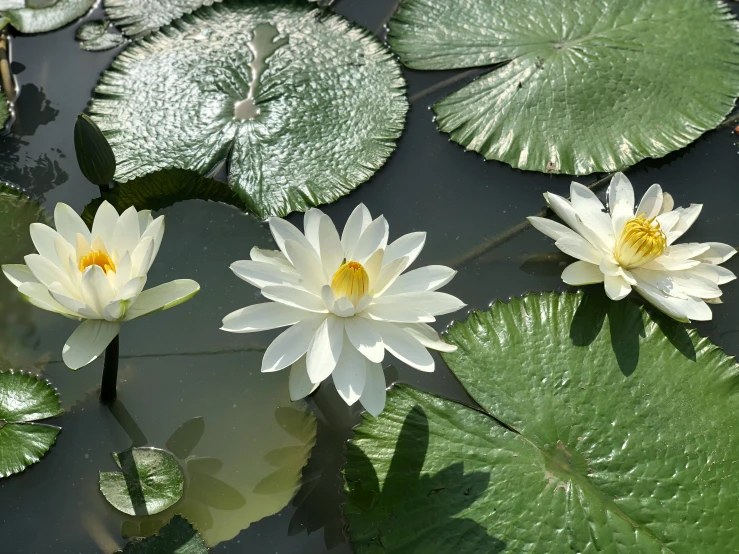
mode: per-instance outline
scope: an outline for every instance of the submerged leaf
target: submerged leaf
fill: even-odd
[[[63,412],[56,391],[46,382],[26,373],[9,371],[0,373],[0,477],[6,477],[20,472],[30,465],[39,461],[54,443],[61,428],[33,422],[59,415]]]
[[[128,543],[119,554],[207,554],[208,550],[202,538],[187,520],[179,515],[174,515],[172,519],[153,536],[143,539],[135,539]]]
[[[83,16],[92,8],[97,0],[57,0],[51,3],[46,2],[34,8],[32,1],[26,0],[26,8],[10,10],[0,10],[0,15],[9,21],[14,28],[23,33],[42,33],[52,31],[62,27]]]
[[[162,512],[175,504],[182,496],[184,488],[184,474],[176,459],[170,454],[160,449],[135,447],[118,454],[113,454],[114,459],[122,472],[100,472],[100,490],[108,501],[117,509],[129,515],[152,515]]]
[[[84,176],[92,183],[100,186],[107,185],[112,181],[116,167],[115,156],[105,137],[95,123],[86,114],[80,114],[77,119],[74,131],[74,143],[78,164]]]
[[[734,360],[696,333],[660,314],[653,316],[630,302],[611,302],[600,296],[545,294],[494,304],[488,312],[474,312],[466,322],[453,325],[446,338],[460,348],[443,357],[483,411],[400,386],[389,393],[386,409],[378,418],[365,417],[348,452],[347,472],[349,533],[358,552],[686,552],[730,552],[739,548],[734,526],[739,510],[734,499],[739,483],[734,465],[739,453],[736,388],[739,372]]]
[[[519,0],[405,0],[390,23],[388,42],[404,64],[412,69],[437,70],[501,65],[434,105],[439,128],[469,150],[522,169],[579,175],[621,169],[648,157],[661,157],[690,143],[707,130],[715,128],[730,111],[739,92],[739,55],[737,27],[725,3],[690,0],[556,0],[549,2],[527,2]]]
[[[390,155],[401,132],[408,105],[404,95],[404,80],[390,52],[370,33],[303,0],[229,0],[200,9],[125,49],[103,76],[89,112],[108,138],[118,161],[116,181],[127,181],[162,168],[179,167],[207,174],[228,158],[230,186],[239,193],[248,208],[260,216],[280,215],[337,199],[371,177]]]

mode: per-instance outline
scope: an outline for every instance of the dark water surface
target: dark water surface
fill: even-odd
[[[227,267],[235,260],[246,259],[252,246],[274,247],[266,226],[226,205],[191,200],[160,211],[168,217],[163,247],[149,277],[148,287],[176,278],[196,278],[203,291],[181,307],[127,324],[122,330],[119,399],[110,409],[96,401],[102,361],[73,373],[61,363],[61,348],[77,323],[18,302],[2,302],[14,312],[0,314],[0,337],[10,337],[0,349],[0,369],[24,368],[45,374],[59,391],[66,413],[55,421],[63,429],[50,453],[22,474],[0,481],[0,553],[71,553],[114,552],[131,536],[149,533],[170,516],[168,512],[147,521],[122,515],[109,506],[98,491],[98,472],[115,470],[110,454],[136,444],[166,447],[179,456],[189,478],[185,500],[174,509],[199,523],[217,553],[288,553],[351,552],[342,531],[340,477],[344,442],[358,422],[359,407],[347,408],[329,383],[306,404],[289,402],[286,371],[263,375],[259,372],[262,352],[278,332],[239,336],[218,331],[224,314],[261,300],[257,290],[236,278]],[[542,192],[550,191],[567,196],[570,177],[522,172],[464,151],[436,129],[429,106],[480,72],[405,72],[412,106],[397,150],[380,172],[350,195],[322,208],[340,227],[358,202],[365,203],[374,216],[384,214],[390,223],[391,238],[416,230],[428,231],[426,247],[416,265],[445,264],[460,270],[446,290],[476,308],[531,291],[566,290],[559,276],[567,261],[547,238],[530,228],[503,242],[495,239],[544,207]],[[20,91],[16,119],[9,133],[0,136],[0,180],[16,184],[41,201],[49,211],[61,200],[80,210],[100,193],[78,172],[72,138],[75,117],[86,107],[99,76],[117,52],[85,53],[73,39],[79,22],[51,34],[13,38],[11,51]],[[703,214],[684,240],[736,243],[739,224],[739,159],[735,137],[728,128],[707,133],[690,147],[663,159],[640,163],[628,172],[638,197],[655,181],[674,196],[677,205],[704,203]],[[739,353],[739,288],[735,281],[724,287],[724,305],[713,306],[714,320],[695,327],[732,355]],[[465,401],[466,395],[438,356],[436,373],[424,374],[401,365],[387,370],[388,380],[398,379],[423,389]],[[339,0],[336,11],[383,36],[383,27],[397,0]],[[465,313],[438,318],[438,330]],[[725,266],[739,273],[739,256]],[[318,426],[317,444],[311,453],[313,430]],[[586,184],[597,180],[597,175],[579,179]],[[2,295],[16,294],[13,288],[3,287]],[[309,455],[300,487],[300,469]],[[0,243],[0,263],[8,250]],[[300,214],[288,218],[301,226]],[[87,20],[101,16],[99,7]]]

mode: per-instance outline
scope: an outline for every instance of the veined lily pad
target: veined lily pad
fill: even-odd
[[[501,65],[434,105],[439,128],[469,150],[522,169],[579,175],[625,168],[647,157],[661,157],[690,143],[707,130],[715,128],[730,111],[739,92],[739,55],[737,26],[724,2],[685,0],[606,0],[596,3],[586,0],[539,2],[515,0],[405,0],[390,23],[389,43],[405,65],[414,69],[435,70]]]
[[[184,477],[181,467],[172,455],[160,449],[135,447],[112,456],[122,472],[100,472],[100,490],[108,501],[117,509],[129,515],[153,515],[161,512],[174,505],[182,496],[184,488]]]
[[[96,0],[62,0],[50,1],[26,0],[26,8],[0,11],[0,16],[8,20],[11,25],[22,33],[42,33],[52,31],[62,27],[83,16],[91,9]]]
[[[106,20],[87,21],[80,25],[76,33],[76,40],[80,41],[80,46],[83,50],[90,51],[103,51],[118,47],[125,42],[125,37],[118,33],[111,31],[110,21]]]
[[[90,114],[109,139],[117,161],[116,181],[127,181],[169,166],[190,169],[206,174],[228,158],[230,186],[240,194],[248,208],[260,216],[280,215],[337,199],[368,179],[389,157],[401,132],[408,105],[400,69],[389,51],[368,32],[303,0],[227,0],[202,8],[129,47],[116,58],[96,89],[98,96],[91,105]]]
[[[624,552],[730,552],[739,549],[735,526],[739,513],[735,498],[739,483],[735,467],[739,454],[736,387],[739,377],[735,361],[705,339],[663,315],[653,316],[628,301],[615,303],[591,296],[544,294],[494,304],[488,312],[474,312],[466,322],[453,325],[446,338],[460,348],[444,358],[482,410],[477,410],[402,386],[389,393],[386,411],[378,418],[366,417],[353,440],[345,473],[349,495],[349,534],[358,552]]]
[[[150,33],[192,11],[204,6],[209,6],[218,0],[104,0],[104,6],[107,14],[126,35],[133,38],[137,38]]]
[[[184,200],[196,199],[227,203],[242,209],[246,208],[238,195],[222,182],[203,176],[194,171],[179,169],[167,169],[146,175],[123,184],[118,184],[110,190],[103,191],[100,198],[95,199],[85,207],[81,218],[91,225],[98,207],[105,199],[121,213],[132,205],[138,210],[159,210]]]
[[[56,391],[46,382],[24,372],[0,372],[0,478],[5,477],[22,472],[26,467],[39,461],[53,445],[60,430],[59,427],[34,422],[59,415],[63,412]]]
[[[202,538],[187,520],[176,514],[156,535],[143,539],[135,539],[127,544],[120,554],[207,554],[208,550]]]

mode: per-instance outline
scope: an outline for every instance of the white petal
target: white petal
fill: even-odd
[[[398,307],[406,307],[421,311],[432,316],[445,315],[459,310],[467,306],[461,300],[447,293],[435,292],[419,292],[417,293],[409,293],[387,297],[376,298],[370,308],[376,305],[392,305]]]
[[[581,237],[566,237],[556,241],[555,244],[562,252],[578,259],[594,264],[599,264],[603,256],[601,252],[599,251],[586,240]]]
[[[658,222],[662,231],[666,235],[670,233],[673,228],[677,225],[680,220],[680,216],[679,213],[675,211],[663,213],[656,217],[656,222]]]
[[[6,264],[2,266],[2,270],[6,277],[14,286],[18,287],[23,283],[29,282],[30,283],[38,283],[38,281],[28,267],[23,264]]]
[[[359,301],[356,306],[355,313],[360,313],[365,310],[368,305],[372,302],[374,298],[372,294],[367,294],[362,297]]]
[[[710,308],[705,302],[689,297],[683,298],[679,298],[665,294],[664,292],[645,283],[640,282],[635,288],[643,297],[661,311],[679,321],[688,322],[692,319],[701,321],[712,319],[712,314]]]
[[[257,262],[269,263],[293,270],[292,265],[282,252],[278,251],[261,249],[256,247],[253,247],[250,252],[250,259]]]
[[[384,250],[387,245],[389,226],[384,216],[380,216],[369,225],[362,234],[351,257],[352,260],[363,264],[368,259],[378,250],[382,249]]]
[[[426,312],[412,305],[405,303],[398,303],[393,301],[385,302],[381,298],[376,300],[365,309],[363,313],[372,320],[392,322],[408,323],[429,322],[435,321],[435,318]],[[387,297],[395,299],[398,297]]]
[[[400,275],[409,265],[409,258],[405,257],[400,257],[383,266],[378,275],[376,280],[371,285],[372,292],[376,297],[382,295],[396,280]]]
[[[120,257],[126,252],[133,252],[139,244],[140,238],[140,229],[138,219],[138,214],[132,205],[121,214],[116,224],[113,234],[113,247]]]
[[[321,298],[325,306],[328,311],[333,312],[335,304],[335,298],[332,290],[330,285],[325,285],[321,290]]]
[[[104,316],[103,311],[106,305],[115,299],[115,292],[111,284],[102,268],[96,265],[91,265],[83,273],[81,281],[81,289],[82,297],[86,304],[101,318]]]
[[[644,215],[648,219],[655,217],[660,213],[662,205],[663,195],[660,185],[654,183],[647,191],[644,195],[635,213],[637,217]]]
[[[315,333],[312,341],[307,351],[306,359],[308,375],[312,382],[319,383],[328,377],[334,370],[341,354],[344,341],[344,324],[342,318],[330,314]]]
[[[292,240],[306,248],[313,249],[313,247],[301,232],[292,224],[280,218],[272,217],[268,221],[272,233],[276,243],[281,251],[289,260],[289,257],[285,251],[285,241]]]
[[[143,290],[147,281],[147,276],[140,276],[130,279],[118,292],[117,297],[118,299],[127,300],[135,299]]]
[[[375,329],[372,323],[361,317],[351,317],[345,319],[345,328],[347,336],[353,347],[366,357],[370,361],[376,363],[382,362],[385,352],[380,335]]]
[[[733,272],[721,266],[703,263],[687,271],[689,272],[704,277],[719,285],[727,283],[736,279],[736,277]]]
[[[49,287],[48,292],[53,299],[75,315],[77,319],[85,318],[86,319],[101,319],[101,315],[96,312],[94,308],[89,306],[83,301],[78,298],[71,296],[69,291],[63,287],[60,283],[56,282]]]
[[[544,196],[551,209],[571,228],[588,242],[601,248],[612,248],[615,244],[606,245],[604,237],[600,237],[580,221],[580,219],[571,204],[565,199],[557,195],[550,193],[545,193]]]
[[[118,299],[111,302],[103,308],[103,318],[108,321],[114,322],[119,321],[125,316],[126,312],[133,302],[133,299]]]
[[[188,300],[198,293],[200,288],[197,282],[187,279],[178,279],[144,291],[139,295],[134,303],[129,309],[126,314],[125,319],[127,321],[150,314],[154,312],[166,310],[176,306]]]
[[[364,389],[360,401],[363,407],[372,415],[376,417],[384,410],[386,399],[386,385],[384,373],[380,364],[368,363],[366,370],[366,379]]]
[[[566,284],[576,286],[603,282],[604,276],[598,265],[582,261],[577,261],[566,267],[562,274],[562,279]]]
[[[312,248],[306,248],[291,240],[285,241],[285,250],[286,254],[293,264],[300,278],[302,287],[314,294],[319,295],[322,287],[329,283],[329,277],[326,276],[320,259],[316,253]]]
[[[290,397],[292,401],[297,401],[309,395],[318,387],[320,383],[312,383],[308,376],[305,355],[291,365],[289,380],[289,387]]]
[[[31,304],[44,310],[60,314],[73,319],[80,319],[80,316],[75,312],[63,306],[51,296],[47,287],[40,283],[24,282],[17,289],[25,299]]]
[[[324,270],[327,276],[331,278],[341,265],[344,259],[344,252],[339,235],[332,221],[327,215],[321,217],[319,232],[320,256]]]
[[[119,263],[116,269],[116,287],[120,289],[133,277],[131,255],[130,253],[125,253]]]
[[[610,242],[614,240],[613,229],[610,216],[604,212],[605,208],[602,203],[592,191],[579,183],[573,182],[571,185],[571,205],[583,223],[594,232],[597,236]]]
[[[689,269],[700,264],[700,261],[695,260],[676,259],[664,254],[658,257],[644,265],[640,268],[656,271],[677,271]]]
[[[555,240],[567,237],[580,237],[572,229],[552,220],[540,217],[526,217],[533,227],[547,236]]]
[[[617,172],[611,180],[608,190],[608,202],[612,212],[614,206],[618,203],[630,208],[633,217],[633,210],[635,201],[633,188],[627,177],[621,172]]]
[[[75,247],[68,242],[60,235],[57,234],[54,244],[57,263],[55,262],[62,270],[73,282],[77,282],[77,278],[81,276],[78,265],[77,253]]]
[[[457,350],[457,346],[442,340],[434,329],[429,325],[421,323],[415,324],[400,324],[399,326],[406,331],[418,341],[422,345],[426,348],[444,352],[453,352]]]
[[[604,275],[604,283],[606,294],[613,300],[620,300],[627,296],[631,291],[631,285],[624,279],[620,276],[616,276]]]
[[[140,235],[144,236],[143,235],[148,227],[149,227],[154,220],[151,213],[151,210],[142,210],[138,211],[137,215],[139,223]]]
[[[133,275],[136,276],[145,275],[148,271],[153,260],[154,246],[155,248],[154,240],[151,236],[141,240],[135,247],[131,253],[131,270]]]
[[[277,371],[292,364],[305,355],[317,330],[326,319],[326,315],[311,315],[289,328],[278,336],[267,349],[263,358],[261,372],[267,372]]]
[[[375,327],[379,332],[386,349],[397,358],[403,362],[421,371],[428,372],[433,372],[434,368],[434,360],[425,348],[409,333],[396,325],[389,323],[375,322]]]
[[[321,252],[320,247],[320,242],[319,238],[320,234],[320,223],[324,213],[320,210],[316,208],[310,208],[304,215],[304,234],[307,240],[311,245],[317,255]]]
[[[151,237],[154,242],[154,247],[149,266],[149,268],[156,258],[162,241],[165,228],[165,223],[164,216],[161,216],[152,221],[145,229],[141,236],[141,240]]]
[[[386,296],[415,292],[435,291],[449,283],[458,272],[446,266],[434,265],[436,266],[427,266],[413,270],[398,277],[383,294]]]
[[[340,358],[337,363],[332,375],[334,384],[339,394],[346,404],[351,406],[359,399],[363,392],[366,380],[367,368],[368,362],[347,340],[343,346]]]
[[[57,265],[61,265],[56,250],[55,242],[57,238],[64,240],[60,234],[47,225],[39,223],[32,223],[30,226],[30,235],[34,245],[39,254]]]
[[[263,296],[270,300],[312,312],[321,313],[325,313],[328,311],[321,297],[301,289],[288,286],[266,286],[261,291]]]
[[[634,218],[633,206],[629,206],[626,202],[618,202],[611,206],[611,220],[614,237],[620,237],[621,234],[626,223],[630,220]]]
[[[79,232],[89,243],[91,240],[91,235],[89,230],[79,215],[69,206],[63,203],[58,203],[55,208],[54,217],[56,229],[61,236],[71,244],[76,244],[77,241],[76,236]]]
[[[72,369],[77,369],[85,366],[92,362],[101,354],[120,331],[121,323],[99,320],[87,320],[77,327],[64,345],[62,354],[65,364]]]
[[[690,259],[698,256],[706,252],[710,249],[710,245],[703,243],[681,243],[683,244],[673,245],[667,248],[664,254],[673,259],[680,260]]]
[[[374,283],[377,279],[381,270],[383,265],[384,255],[384,250],[379,248],[364,264],[364,268],[368,275],[370,283]]]
[[[261,289],[266,286],[277,285],[286,285],[299,286],[300,277],[291,267],[289,271],[286,266],[276,264],[246,260],[241,260],[233,263],[230,267],[234,274],[243,280],[252,285]]]
[[[105,245],[107,251],[110,252],[114,249],[113,236],[119,217],[118,213],[114,207],[106,201],[102,201],[104,202],[99,206],[94,218],[92,229],[92,237],[96,237],[101,239]]]
[[[301,309],[274,302],[269,302],[250,306],[234,311],[223,318],[222,330],[234,333],[248,333],[273,329],[295,324],[309,314]]]
[[[34,274],[36,280],[49,287],[53,282],[59,282],[66,287],[71,287],[71,282],[66,272],[62,271],[59,266],[50,261],[49,259],[39,254],[31,254],[24,257],[27,267]]]
[[[681,216],[678,222],[666,236],[668,244],[671,244],[676,240],[682,236],[693,224],[695,222],[701,211],[703,206],[699,204],[693,204],[687,208],[677,208],[675,211]]]
[[[331,312],[337,316],[345,318],[349,317],[354,316],[357,311],[354,305],[345,296],[336,300],[331,310]]]
[[[713,242],[708,242],[709,250],[694,258],[700,261],[711,264],[720,264],[728,260],[736,254],[736,250],[732,247],[726,244]]]
[[[670,276],[674,283],[682,289],[685,294],[691,296],[702,299],[717,298],[721,296],[722,292],[717,284],[710,280],[695,274],[687,272],[676,272]]]
[[[665,213],[674,210],[674,199],[670,194],[663,191],[663,201],[661,209],[661,213]]]
[[[426,236],[426,232],[415,232],[402,236],[385,248],[385,254],[383,263],[386,264],[396,259],[403,257],[407,257],[409,261],[408,265],[412,264],[421,252],[425,244]]]
[[[341,238],[341,242],[345,259],[352,259],[353,252],[362,234],[372,221],[370,213],[363,204],[359,204],[354,210],[346,222]]]

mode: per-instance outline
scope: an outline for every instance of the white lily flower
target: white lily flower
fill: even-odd
[[[545,194],[546,202],[567,226],[539,217],[528,217],[534,227],[556,241],[556,246],[565,253],[580,260],[566,267],[561,278],[569,285],[582,285],[603,282],[608,296],[615,301],[624,298],[634,289],[657,308],[679,321],[709,320],[713,317],[708,303],[720,303],[721,290],[718,286],[735,279],[735,274],[719,265],[733,256],[737,251],[729,245],[714,242],[674,244],[693,224],[702,209],[702,205],[674,209],[673,199],[656,184],[649,188],[635,211],[633,186],[622,173],[617,173],[611,181],[608,192],[609,213],[591,190],[577,183],[571,183],[571,201],[550,193]]]
[[[63,203],[56,204],[54,216],[56,230],[44,224],[34,223],[30,225],[30,235],[38,253],[25,256],[25,264],[2,265],[2,271],[28,301],[38,307],[77,320],[85,320],[72,334],[63,348],[63,360],[70,369],[77,369],[94,361],[119,333],[122,322],[175,306],[189,299],[199,291],[199,285],[193,280],[177,280],[143,291],[149,270],[159,250],[164,230],[164,216],[153,219],[149,210],[138,212],[132,206],[120,215],[110,203],[104,201],[98,208],[91,231],[71,207]]]
[[[351,406],[358,400],[370,414],[378,415],[385,407],[386,384],[381,364],[386,350],[418,371],[434,371],[434,361],[426,348],[449,352],[457,348],[444,342],[428,324],[438,316],[456,311],[466,305],[455,297],[435,291],[451,281],[456,272],[446,266],[426,266],[401,275],[415,260],[423,248],[426,235],[420,232],[408,234],[388,245],[388,223],[383,216],[373,220],[365,205],[359,205],[350,216],[340,237],[331,219],[316,208],[305,213],[304,234],[291,224],[279,218],[270,218],[269,225],[280,252],[251,249],[251,261],[237,261],[230,267],[238,277],[261,289],[262,295],[271,301],[238,310],[224,317],[222,330],[236,333],[248,333],[289,326],[268,348],[263,358],[262,372],[273,372],[291,365],[290,392],[293,401],[307,396],[330,375],[341,397]]]

